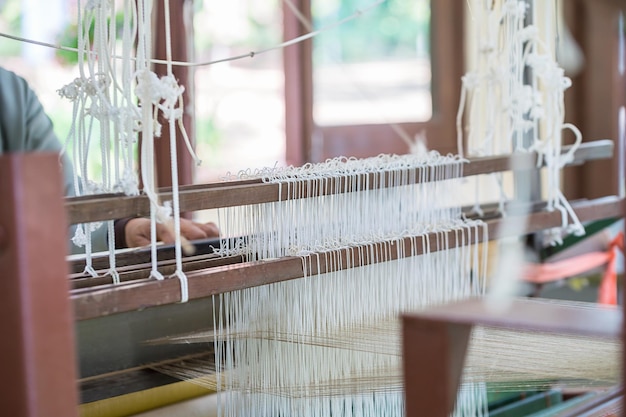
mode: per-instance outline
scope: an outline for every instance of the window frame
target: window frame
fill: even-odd
[[[308,162],[317,162],[340,155],[359,157],[366,157],[386,153],[404,154],[409,151],[407,144],[396,134],[390,124],[373,124],[326,126],[315,125],[313,118],[313,80],[312,39],[284,49],[285,100],[286,160],[288,164],[299,165]],[[456,153],[456,117],[461,86],[461,78],[464,72],[464,9],[454,0],[431,0],[431,33],[430,42],[432,81],[431,86],[433,113],[429,121],[400,123],[396,124],[412,137],[421,132],[426,134],[429,148],[445,153]],[[289,8],[283,7],[284,39],[292,39],[307,32]],[[311,0],[294,0],[294,4],[307,20],[311,21]]]

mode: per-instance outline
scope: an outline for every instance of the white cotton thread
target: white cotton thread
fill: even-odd
[[[555,60],[554,29],[550,26],[555,24],[554,10],[550,2],[546,2],[546,24],[541,28],[534,24],[525,26],[524,21],[527,11],[525,2],[518,0],[501,0],[488,4],[484,2],[473,14],[476,24],[477,47],[474,53],[475,68],[462,78],[462,88],[457,118],[457,145],[460,155],[488,156],[516,152],[534,151],[538,153],[538,163],[545,163],[547,179],[547,201],[549,210],[560,210],[566,223],[565,229],[580,231],[581,226],[573,211],[566,208],[570,205],[559,197],[561,182],[561,170],[571,159],[582,139],[579,131],[571,124],[564,122],[564,91],[572,84]],[[568,153],[562,153],[562,134],[563,130],[571,130],[577,138]],[[505,195],[500,184],[500,211],[504,208]],[[525,69],[530,76],[530,82],[525,82]],[[502,184],[501,175],[497,175],[496,183]],[[463,126],[463,115],[467,123]]]
[[[237,404],[222,407],[222,415],[316,415],[330,410],[337,415],[353,416],[374,412],[378,415],[403,415],[399,358],[389,354],[388,340],[375,338],[376,333],[366,330],[370,324],[391,320],[400,312],[470,295],[480,295],[484,290],[483,272],[476,247],[470,251],[469,246],[477,239],[480,222],[467,222],[460,217],[460,209],[450,205],[455,188],[461,186],[463,159],[430,153],[422,156],[381,156],[367,159],[338,158],[315,164],[256,173],[266,183],[278,183],[279,202],[225,210],[219,214],[224,236],[235,236],[245,230],[250,250],[243,250],[247,260],[260,260],[296,254],[302,258],[304,278],[237,291],[226,295],[214,317],[221,317],[222,323],[215,326],[228,333],[218,336],[222,341],[216,351],[227,356],[228,378],[220,377],[219,392],[237,392]],[[468,404],[456,415],[469,417],[470,409],[483,408],[480,396],[474,399],[465,392],[461,396]],[[373,386],[367,375],[377,375],[384,384]],[[463,248],[453,249],[449,233],[459,237],[454,240]],[[253,172],[243,171],[239,178],[254,178]],[[427,232],[435,232],[437,236],[432,247]],[[228,331],[228,325],[236,316],[238,324]],[[413,250],[405,253],[405,240]],[[417,256],[417,246],[422,248],[423,255]]]

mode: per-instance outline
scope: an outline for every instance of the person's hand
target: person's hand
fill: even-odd
[[[127,221],[124,231],[126,247],[134,247],[145,246],[151,244],[150,233],[150,220],[146,218],[134,218]],[[219,228],[213,223],[198,223],[181,217],[180,222],[181,235],[188,240],[195,240],[215,237],[219,237]],[[169,244],[175,243],[175,239],[173,222],[167,224],[156,223],[157,240]]]

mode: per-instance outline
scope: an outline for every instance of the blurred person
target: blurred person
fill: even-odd
[[[23,152],[56,152],[60,154],[61,166],[66,196],[74,196],[73,179],[73,166],[67,155],[61,153],[63,146],[53,130],[53,125],[36,95],[25,79],[10,71],[0,67],[0,153]],[[150,244],[150,219],[137,217],[115,220],[115,238],[116,248],[144,246]],[[195,240],[219,236],[219,231],[215,223],[198,223],[181,217],[181,235],[188,240]],[[94,252],[108,250],[107,227],[101,227],[92,234],[92,248]],[[175,239],[172,228],[162,224],[157,224],[157,240],[172,244]],[[80,253],[82,249],[70,243],[70,253]]]

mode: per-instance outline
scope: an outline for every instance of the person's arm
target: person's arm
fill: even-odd
[[[54,132],[52,122],[45,112],[35,93],[23,78],[10,71],[0,68],[0,134],[5,152],[20,152],[45,151],[61,153],[62,144]],[[66,195],[73,195],[72,176],[73,170],[71,162],[66,155],[62,155],[60,161],[62,169]]]
[[[10,71],[0,68],[0,140],[3,152],[19,152],[42,151],[56,152],[60,154],[60,165],[63,175],[66,196],[74,196],[74,178],[72,162],[62,151],[62,144],[54,132],[52,122],[46,113],[36,94],[23,78]],[[148,219],[143,218],[119,219],[115,225],[115,239],[117,248],[143,246],[150,243],[150,224]],[[219,231],[213,223],[203,224],[181,218],[181,234],[187,239],[192,240],[219,236]],[[108,230],[106,223],[92,233],[92,250],[96,252],[108,250]],[[163,225],[157,225],[157,240],[173,244],[174,237],[168,228]],[[70,253],[82,253],[84,249],[70,243]]]
[[[52,122],[46,113],[35,92],[31,89],[26,80],[14,73],[0,67],[0,138],[3,152],[55,152],[60,154],[59,161],[64,183],[64,187],[66,196],[74,196],[73,177],[73,166],[68,156],[62,153],[62,144],[54,131]],[[94,250],[106,250],[107,245],[106,236],[106,227],[103,231],[96,231],[93,237],[94,245]],[[68,247],[70,253],[81,253],[83,249],[73,244],[69,240]],[[68,235],[73,235],[75,227],[71,227]]]
[[[150,220],[147,218],[127,218],[115,221],[115,238],[116,248],[137,247],[149,245],[151,242],[150,235]],[[188,240],[197,240],[215,237],[219,237],[219,228],[213,223],[199,223],[181,217],[180,221],[181,235]],[[156,226],[157,236],[157,240],[169,244],[174,243],[175,239],[172,227],[157,223]]]

